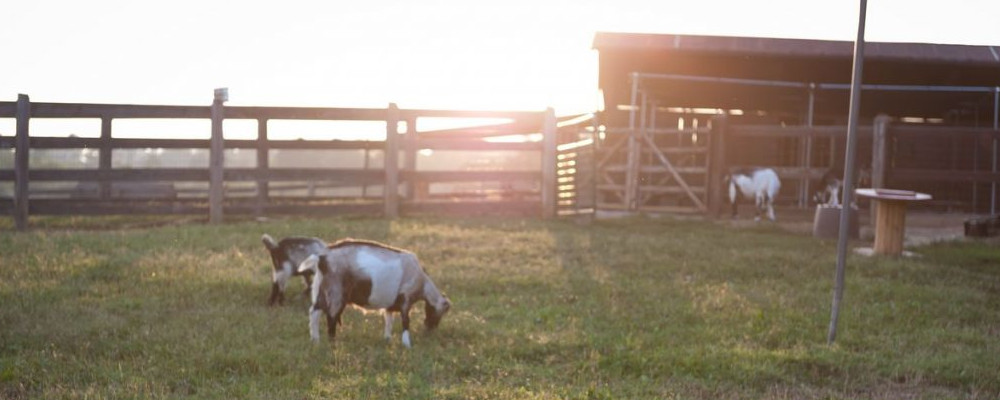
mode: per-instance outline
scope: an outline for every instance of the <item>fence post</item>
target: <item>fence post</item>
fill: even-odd
[[[30,150],[29,127],[31,108],[29,96],[24,94],[18,94],[16,106],[15,166],[14,164],[15,174],[14,213],[15,226],[18,231],[26,230],[28,226],[29,204],[29,154]]]
[[[390,103],[387,110],[386,123],[386,132],[384,166],[385,176],[383,189],[384,199],[384,216],[387,218],[397,218],[399,215],[399,196],[398,192],[399,174],[398,162],[399,150],[398,142],[399,136],[398,130],[399,114],[399,109],[395,103]]]
[[[888,138],[891,119],[888,115],[880,114],[874,119],[871,168],[871,188],[885,188],[885,180],[887,173],[888,164],[887,159],[889,155],[888,149],[889,137]],[[873,201],[870,210],[870,217],[873,224],[875,220],[876,208]]]
[[[416,117],[406,119],[406,131],[404,140],[405,165],[404,170],[407,171],[408,177],[405,187],[405,198],[412,202],[414,201],[416,192],[415,187],[417,185],[415,171],[416,173],[417,156]]]
[[[542,218],[548,219],[556,216],[557,170],[557,137],[558,131],[556,118],[554,109],[549,106],[544,113],[543,125],[542,176]]]
[[[711,125],[711,132],[709,136],[709,176],[708,183],[709,209],[712,217],[717,218],[721,216],[724,200],[724,176],[728,173],[727,168],[725,145],[725,140],[728,122],[725,113],[712,118]]]
[[[98,167],[103,175],[98,183],[99,198],[105,200],[111,197],[111,189],[112,184],[107,175],[112,168],[112,145],[111,141],[112,137],[112,118],[105,116],[101,118],[101,130],[99,156],[99,163]]]
[[[228,91],[224,88],[214,90],[214,98],[211,109],[210,164],[209,162],[210,176],[209,201],[209,220],[211,224],[217,224],[222,222],[223,218],[224,183],[223,175],[224,169],[224,145],[223,136],[224,102],[228,100]]]
[[[269,201],[269,178],[261,178],[269,172],[269,151],[268,130],[267,126],[268,120],[260,117],[257,121],[257,174],[258,178],[256,183],[257,187],[257,202],[255,211],[258,216],[263,216],[265,207]]]

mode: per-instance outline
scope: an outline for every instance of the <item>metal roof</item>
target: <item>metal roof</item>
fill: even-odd
[[[817,40],[743,37],[703,36],[667,34],[648,34],[597,32],[592,46],[599,50],[627,49],[653,51],[686,52],[793,57],[836,58],[851,58],[853,54],[853,42]],[[906,61],[968,65],[994,66],[1000,67],[1000,46],[983,46],[917,43],[892,43],[865,42],[865,59]]]

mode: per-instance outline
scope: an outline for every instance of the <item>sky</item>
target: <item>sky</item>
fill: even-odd
[[[594,32],[604,31],[820,39],[852,41],[856,35],[859,2],[843,0],[705,0],[690,1],[584,0],[510,0],[490,2],[471,0],[348,1],[94,0],[4,0],[0,13],[0,37],[4,37],[0,77],[0,101],[15,101],[18,93],[28,94],[34,102],[55,102],[194,105],[210,105],[214,88],[229,87],[230,106],[384,107],[392,101],[405,108],[505,110],[540,110],[552,106],[560,116],[589,112],[599,108],[597,53],[591,48]],[[873,0],[868,3],[867,41],[1000,45],[1000,0]]]

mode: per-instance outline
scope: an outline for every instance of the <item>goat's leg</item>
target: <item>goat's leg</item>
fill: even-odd
[[[764,202],[762,196],[759,194],[755,196],[755,221],[760,221],[762,213],[762,211],[764,207]]]
[[[325,312],[319,309],[313,308],[310,312],[310,319],[309,324],[311,341],[319,343],[318,342],[320,338],[319,330],[320,316]]]
[[[392,332],[392,327],[394,322],[394,318],[391,311],[386,310],[382,310],[384,318],[385,323],[384,332],[384,337],[387,341],[391,340]]]
[[[409,318],[410,305],[408,300],[403,306],[400,311],[402,323],[402,342],[405,347],[411,348],[411,344],[409,330],[410,316]]]
[[[336,327],[340,322],[342,313],[344,309],[344,306],[340,306],[335,313],[327,313],[327,321],[328,335],[331,341],[332,342],[336,335]]]
[[[272,289],[270,297],[268,302],[270,307],[276,305],[274,304],[283,305],[284,297],[278,282],[274,282],[272,285]]]
[[[310,275],[303,275],[303,277],[305,284],[305,288],[303,292],[303,297],[307,299],[311,298],[312,276]]]

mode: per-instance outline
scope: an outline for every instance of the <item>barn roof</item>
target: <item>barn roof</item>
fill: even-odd
[[[853,42],[817,40],[743,37],[702,36],[667,34],[647,34],[598,32],[595,37],[593,47],[599,50],[626,49],[637,49],[646,51],[684,53],[707,53],[758,56],[769,56],[803,58],[851,58],[853,54]],[[866,58],[874,60],[886,60],[929,63],[942,63],[960,66],[982,65],[1000,68],[1000,47],[963,45],[915,43],[889,43],[867,42],[865,52]]]
[[[851,80],[854,42],[817,40],[599,32],[594,39],[593,46],[600,54],[599,86],[604,91],[606,111],[631,103],[632,73],[659,78],[642,80],[643,91],[662,106],[763,110],[792,115],[804,115],[810,83],[820,88],[816,98],[817,112],[830,118],[846,117],[848,96],[845,89]],[[964,115],[970,118],[992,119],[995,87],[1000,86],[1000,46],[979,46],[913,43],[869,43],[865,43],[864,83],[869,87],[862,96],[862,118],[868,118],[880,113],[901,116],[951,117]]]

